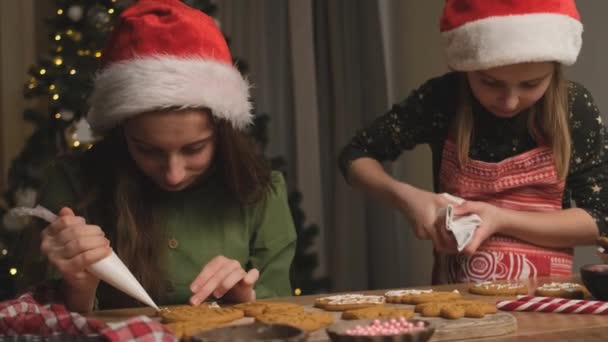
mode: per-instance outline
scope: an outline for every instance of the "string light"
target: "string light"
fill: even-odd
[[[74,31],[72,29],[69,29],[66,31],[66,35],[70,36],[73,35]]]
[[[57,46],[56,48],[56,52],[62,52],[63,48],[62,46]]]
[[[57,66],[59,66],[63,64],[63,59],[60,57],[56,57],[54,60],[54,64]]]
[[[60,34],[56,34],[54,38],[56,41],[62,40],[60,39],[62,38]]]
[[[49,90],[53,91],[54,89],[55,91],[56,87],[54,84],[50,84],[52,85],[49,85]]]
[[[103,54],[99,51],[98,50],[95,54],[96,59],[97,58],[100,58],[102,55]]]
[[[54,94],[52,97],[53,100],[56,101],[60,98],[59,94]]]
[[[64,13],[63,9],[58,9],[57,11],[57,15],[62,15]]]
[[[39,72],[40,74],[41,75],[45,75],[46,73],[46,69],[42,68],[42,70],[41,68]]]
[[[75,75],[76,73],[76,69],[71,69],[69,72],[70,75]]]
[[[302,292],[300,288],[296,288],[294,291],[294,293],[296,296],[300,296]]]
[[[54,115],[55,119],[60,119],[61,118],[61,114],[59,113],[57,113]]]
[[[6,256],[8,253],[7,249],[3,249],[2,251],[2,255]]]
[[[9,273],[13,276],[15,276],[17,273],[17,269],[15,268],[10,268]]]
[[[34,83],[30,83],[29,85],[28,83],[28,88],[31,90],[35,88],[36,86],[36,84]]]
[[[111,14],[115,13],[114,12],[114,10],[115,9],[112,8],[108,9],[108,13]]]
[[[80,146],[80,142],[78,141],[74,141],[73,144],[74,147],[76,147]]]
[[[79,49],[77,52],[78,56],[83,56],[84,55],[84,51]]]

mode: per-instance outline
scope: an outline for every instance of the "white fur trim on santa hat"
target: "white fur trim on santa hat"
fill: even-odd
[[[446,49],[448,63],[451,68],[460,71],[482,70],[494,67],[527,62],[533,62],[556,61],[566,65],[573,64],[576,60],[582,44],[582,34],[583,28],[581,22],[567,15],[540,13],[538,14],[515,15],[496,17],[490,17],[468,23],[456,28],[442,33],[443,39]]]
[[[236,129],[242,129],[252,122],[251,105],[249,98],[249,84],[235,67],[209,59],[191,58],[179,58],[161,55],[153,57],[137,58],[113,64],[102,70],[95,80],[90,102],[91,106],[87,118],[94,132],[101,134],[129,117],[154,110],[173,108],[209,108],[214,116],[229,121]]]

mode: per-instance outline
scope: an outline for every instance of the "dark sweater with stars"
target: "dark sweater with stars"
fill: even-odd
[[[420,144],[429,144],[433,155],[434,189],[438,189],[441,159],[444,142],[447,138],[451,120],[456,115],[458,90],[462,75],[458,73],[449,73],[430,80],[414,91],[403,101],[395,105],[385,114],[377,119],[368,127],[358,132],[348,145],[344,147],[340,155],[340,166],[344,175],[351,162],[362,157],[371,157],[381,162],[394,160],[405,150],[409,150]],[[570,125],[572,141],[572,151],[563,199],[563,208],[570,208],[575,201],[576,206],[585,210],[594,218],[602,235],[608,235],[608,137],[599,112],[589,92],[580,84],[568,82],[568,100]],[[474,121],[473,136],[469,155],[471,159],[494,163],[530,150],[537,147],[537,143],[532,137],[527,127],[528,112],[523,112],[512,118],[499,118],[484,109],[478,102],[473,102],[472,107]]]

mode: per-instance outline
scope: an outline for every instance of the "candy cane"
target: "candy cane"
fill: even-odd
[[[497,303],[497,308],[506,311],[528,311],[543,312],[566,313],[595,314],[599,314],[608,315],[608,303],[595,301],[574,300],[554,299],[554,300],[542,302],[534,301],[523,302],[518,300],[514,301],[501,301]]]

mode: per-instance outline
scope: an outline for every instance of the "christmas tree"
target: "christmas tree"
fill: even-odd
[[[84,117],[87,110],[87,99],[92,89],[92,80],[97,69],[106,37],[120,12],[133,1],[119,0],[54,0],[55,11],[49,20],[51,49],[39,57],[36,65],[31,68],[24,92],[25,98],[37,100],[38,107],[25,110],[22,117],[33,125],[34,131],[26,143],[25,147],[13,162],[9,170],[8,187],[4,195],[4,203],[0,210],[2,221],[0,228],[0,300],[15,296],[15,284],[22,275],[23,254],[14,247],[19,245],[20,231],[29,224],[28,219],[18,219],[6,214],[9,208],[17,206],[33,206],[44,176],[43,171],[46,165],[60,154],[80,153],[91,147],[95,139]],[[308,250],[318,233],[317,226],[304,226],[304,214],[299,207],[301,195],[297,191],[290,194],[290,204],[298,236],[297,251],[292,270],[292,282],[296,294],[314,292],[319,289],[327,289],[327,279],[315,279],[312,274],[318,263],[316,255]],[[264,147],[267,142],[266,133],[267,115],[258,115],[252,133]],[[217,8],[213,0],[183,0],[183,2],[212,16],[216,13]],[[279,169],[285,166],[281,158],[272,158],[273,167]],[[236,60],[241,72],[246,72],[246,63]]]

